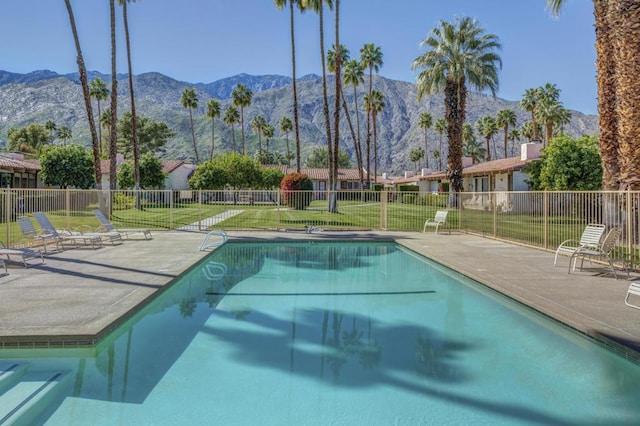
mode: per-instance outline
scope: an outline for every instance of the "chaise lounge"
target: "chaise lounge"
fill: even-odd
[[[146,239],[152,239],[151,231],[148,229],[144,229],[116,228],[107,218],[100,210],[96,209],[97,210],[93,210],[94,215],[98,218],[101,223],[101,228],[108,232],[116,232],[123,238],[127,239],[131,239],[130,234],[141,234]]]
[[[5,245],[1,240],[0,243],[0,255],[6,256],[7,260],[11,260],[11,256],[19,257],[26,268],[28,265],[27,260],[40,258],[42,263],[45,264],[42,252],[40,249],[24,248],[10,248]]]

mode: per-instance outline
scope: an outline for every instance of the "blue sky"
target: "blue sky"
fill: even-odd
[[[496,34],[502,42],[501,56],[503,61],[498,97],[518,102],[526,89],[554,82],[561,91],[561,100],[567,108],[591,114],[596,113],[595,48],[592,2],[587,0],[569,0],[560,17],[553,18],[546,9],[546,0],[346,0],[341,3],[341,40],[356,58],[364,43],[374,43],[382,48],[384,64],[379,75],[393,79],[415,82],[415,74],[411,69],[412,61],[422,53],[419,44],[441,20],[451,21],[457,16],[473,16],[490,33]],[[289,27],[289,11],[278,11],[271,0],[139,0],[128,7],[129,12],[134,74],[156,71],[182,81],[206,83],[241,73],[291,75]],[[75,52],[66,8],[62,0],[23,0],[11,2],[4,0],[0,17],[0,70],[22,73],[43,69],[64,73],[76,71]],[[109,6],[106,0],[71,0],[87,68],[103,72],[110,72]],[[317,15],[308,12],[296,17],[297,74],[321,73]],[[333,14],[325,14],[325,47],[333,45]],[[119,39],[118,72],[126,72],[124,42]],[[117,7],[118,26],[121,34],[121,8]]]

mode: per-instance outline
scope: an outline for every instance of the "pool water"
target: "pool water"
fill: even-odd
[[[92,351],[24,351],[30,369],[54,369],[72,371],[67,393],[40,421],[48,425],[205,425],[317,425],[548,424],[640,424],[640,368],[588,340],[493,293],[455,273],[392,243],[304,243],[282,244],[226,243]]]

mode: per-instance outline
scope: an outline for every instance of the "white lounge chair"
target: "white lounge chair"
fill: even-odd
[[[625,304],[630,307],[638,309],[640,309],[640,305],[637,305],[629,302],[629,300],[630,296],[634,296],[635,299],[640,298],[640,283],[632,282],[634,283],[631,283],[628,289],[627,294],[625,298]]]
[[[94,215],[98,218],[101,223],[101,228],[108,232],[116,232],[120,234],[122,238],[130,239],[130,234],[141,234],[146,239],[152,239],[151,231],[148,229],[144,229],[116,228],[106,217],[100,210],[96,209],[97,210],[93,210]]]
[[[427,219],[424,224],[423,229],[423,233],[425,233],[427,227],[435,227],[435,233],[437,234],[440,226],[447,226],[448,231],[450,235],[450,229],[447,225],[447,221],[446,223],[448,211],[444,210],[436,211],[435,217],[432,219]]]
[[[588,224],[585,228],[581,237],[580,240],[569,239],[562,242],[558,247],[555,253],[554,266],[557,266],[558,255],[574,256],[572,255],[580,248],[598,248],[599,246],[606,228],[605,225],[599,224]]]
[[[40,257],[42,263],[45,264],[42,252],[40,249],[24,248],[10,248],[5,245],[1,240],[0,242],[0,255],[6,256],[7,260],[11,260],[12,255],[20,258],[26,268],[30,265],[26,261],[28,260]]]
[[[600,245],[596,247],[580,247],[571,256],[569,264],[569,273],[576,268],[578,257],[581,261],[580,269],[583,269],[584,260],[587,259],[590,261],[597,259],[605,261],[608,263],[612,270],[617,280],[618,276],[614,264],[614,251],[617,242],[622,230],[618,227],[613,227],[607,234]],[[622,266],[628,276],[629,276],[629,272],[623,259]]]
[[[71,243],[77,246],[81,244],[85,246],[90,246],[95,249],[96,248],[102,247],[102,236],[94,234],[73,233],[67,230],[58,231],[49,220],[45,213],[41,212],[33,212],[33,215],[43,232],[42,234],[54,239],[56,243],[59,247],[64,247],[64,243]]]

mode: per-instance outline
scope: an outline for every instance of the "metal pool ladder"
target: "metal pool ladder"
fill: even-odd
[[[228,239],[227,232],[220,230],[211,230],[205,237],[198,251],[204,251],[218,247],[225,243]],[[214,237],[218,237],[212,241],[210,240]]]

